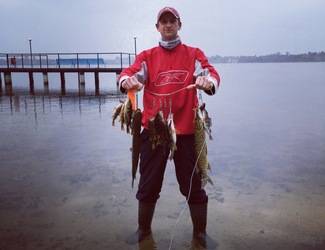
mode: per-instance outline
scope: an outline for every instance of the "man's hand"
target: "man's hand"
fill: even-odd
[[[143,88],[143,84],[138,81],[136,77],[137,76],[134,76],[130,77],[124,80],[121,85],[122,85],[122,89],[123,88],[126,90],[141,90]]]
[[[198,76],[196,79],[195,83],[195,87],[199,89],[201,89],[207,91],[212,89],[214,85],[213,84],[211,81],[210,82],[206,76]]]

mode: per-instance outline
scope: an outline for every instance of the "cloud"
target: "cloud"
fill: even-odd
[[[325,1],[317,0],[290,0],[282,1],[278,0],[268,1],[255,0],[247,1],[242,0],[230,1],[222,0],[188,1],[182,0],[176,1],[121,0],[117,1],[99,0],[94,1],[86,0],[74,1],[58,0],[54,1],[46,0],[0,0],[1,13],[0,18],[1,41],[0,52],[14,51],[21,52],[28,50],[28,37],[32,38],[35,51],[43,52],[50,51],[82,51],[86,52],[105,51],[133,51],[133,36],[137,37],[139,50],[155,46],[159,37],[154,25],[156,21],[156,15],[160,8],[170,5],[176,7],[180,12],[183,24],[180,34],[183,41],[187,44],[200,47],[209,55],[219,54],[223,55],[262,54],[280,51],[301,52],[308,50],[324,50],[325,38],[324,32],[320,32],[325,21],[323,13],[325,9]]]

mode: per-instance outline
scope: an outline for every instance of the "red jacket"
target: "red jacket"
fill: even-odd
[[[130,67],[123,70],[120,76],[120,80],[128,76],[132,76],[141,70],[142,63],[145,62],[147,69],[147,75],[144,87],[143,102],[143,114],[142,123],[144,127],[148,128],[148,120],[154,117],[158,111],[162,110],[165,118],[169,115],[170,109],[173,114],[176,131],[177,134],[190,134],[194,133],[194,109],[198,106],[197,91],[194,87],[188,91],[185,87],[195,82],[194,74],[196,62],[200,63],[203,69],[208,69],[210,76],[216,80],[219,86],[220,78],[216,70],[209,63],[203,52],[197,48],[190,47],[184,44],[180,44],[170,51],[159,46],[144,51],[137,56],[135,62]]]

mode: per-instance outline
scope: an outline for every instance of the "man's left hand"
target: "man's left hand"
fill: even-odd
[[[207,91],[212,89],[213,87],[213,83],[211,81],[210,82],[206,76],[198,76],[196,79],[195,83],[195,87],[199,89],[205,90]]]

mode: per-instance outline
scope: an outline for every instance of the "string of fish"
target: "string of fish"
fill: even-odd
[[[172,248],[173,239],[174,239],[177,226],[183,214],[188,206],[188,203],[190,196],[192,188],[193,178],[194,174],[197,169],[199,161],[201,158],[203,152],[207,150],[207,145],[205,139],[206,138],[202,138],[202,145],[195,145],[199,147],[199,151],[197,147],[196,147],[197,155],[195,163],[191,174],[189,190],[188,194],[186,198],[186,202],[180,213],[177,218],[174,226],[172,231],[169,246],[169,250]],[[170,96],[186,89],[188,90],[194,87],[195,86],[191,85],[188,86],[172,92],[164,94],[152,92],[147,90],[144,91],[146,91],[153,95],[162,97]],[[213,183],[211,179],[207,174],[206,172],[201,174],[203,177],[202,182],[202,186],[205,186],[207,182],[210,182],[213,186]],[[210,126],[211,128],[211,118],[208,126],[204,126],[201,123],[202,127],[200,128],[204,130],[202,136],[206,131],[208,134],[210,139],[212,139]],[[198,91],[199,99],[199,107],[200,107],[205,110],[205,104],[203,101],[201,90]],[[207,112],[205,117],[200,116],[199,111],[200,113],[200,109],[198,109],[196,114],[196,119],[208,120]],[[206,170],[210,169],[210,165],[207,161],[207,166]],[[171,114],[171,103],[170,104],[170,112],[168,116],[169,118]],[[201,110],[202,113],[204,114],[203,110]],[[196,122],[196,126],[198,125]],[[176,140],[175,143],[176,145]]]
[[[112,124],[113,125],[116,118],[120,115],[121,129],[124,130],[124,124],[126,124],[126,129],[127,133],[131,133],[130,132],[129,128],[132,127],[131,132],[133,135],[133,139],[139,138],[141,124],[139,120],[141,121],[141,116],[139,118],[139,114],[141,115],[141,112],[135,112],[132,114],[131,104],[128,98],[124,103],[120,103],[113,111]],[[172,233],[170,242],[169,249],[171,249],[173,240],[175,233],[176,228],[179,221],[187,207],[191,192],[194,173],[198,168],[199,160],[202,166],[202,161],[201,157],[203,152],[205,151],[205,157],[202,159],[206,159],[207,147],[203,131],[201,134],[202,145],[196,145],[200,148],[196,147],[197,155],[196,161],[191,174],[189,191],[188,195],[186,199],[186,203],[179,215],[175,223]],[[204,129],[208,134],[210,139],[212,139],[210,125],[211,127],[211,120],[208,116],[206,111],[201,92],[199,89],[199,104],[200,108],[196,112],[196,119],[200,119],[204,120],[209,125],[204,127],[204,124],[201,124],[201,130]],[[205,169],[201,169],[202,182],[202,186],[205,186],[208,181],[213,185],[211,178],[207,175],[207,171],[210,167],[209,163],[205,160],[203,160],[203,164],[206,165]],[[184,90],[188,90],[194,88],[194,85],[190,85],[169,93],[164,94],[151,92],[152,91],[144,90],[148,92],[153,95],[163,97],[167,97],[175,94],[179,92]],[[176,135],[175,131],[168,131],[171,136],[170,140],[172,141],[170,150],[172,150],[170,154],[169,159],[173,159],[173,154],[176,149]],[[134,147],[132,150],[132,188],[134,181],[138,163],[138,157],[133,157],[134,151]],[[169,104],[170,108],[169,113],[167,120],[168,130],[174,130],[173,115],[171,111],[171,98]],[[158,118],[163,120],[163,117],[158,111]],[[136,113],[138,114],[138,118],[133,117]],[[138,120],[138,122],[134,122],[134,120]],[[134,123],[139,125],[134,126]],[[139,152],[134,154],[138,155]],[[200,109],[202,114],[200,115]],[[139,109],[135,110],[139,111]],[[205,114],[203,111],[205,110]]]

